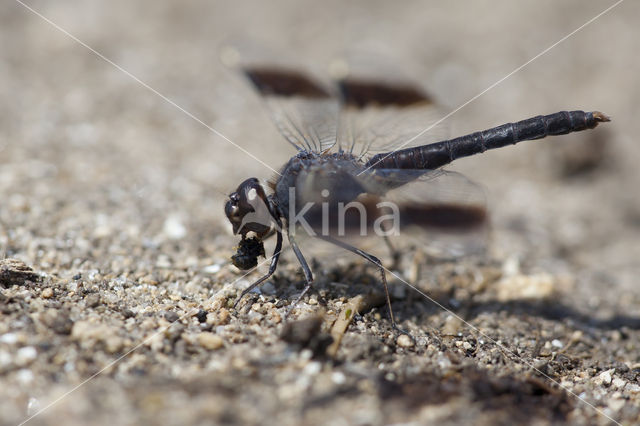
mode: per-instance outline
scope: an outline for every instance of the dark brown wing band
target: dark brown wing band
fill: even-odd
[[[398,106],[402,107],[425,102],[432,103],[431,99],[423,92],[413,86],[403,85],[393,85],[381,82],[357,80],[355,79],[345,79],[338,83],[343,100],[346,105],[359,108],[364,108],[370,106]]]
[[[303,74],[295,71],[277,68],[252,68],[243,70],[247,76],[256,88],[262,95],[269,96],[280,96],[287,97],[300,96],[314,99],[331,97],[329,92],[319,84]]]

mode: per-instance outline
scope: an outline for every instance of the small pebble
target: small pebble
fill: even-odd
[[[28,401],[27,406],[27,413],[28,415],[32,415],[36,413],[40,410],[40,402],[35,398],[31,397]]]
[[[175,322],[176,321],[180,318],[178,314],[172,311],[168,311],[164,314],[164,318],[171,323]]]
[[[270,313],[271,316],[270,317],[271,321],[276,324],[280,323],[282,320],[282,318],[279,312],[275,309],[272,309]]]
[[[459,332],[463,325],[462,321],[458,318],[452,315],[448,315],[442,328],[442,334],[454,335]]]
[[[615,412],[616,412],[622,409],[626,403],[625,399],[621,398],[611,398],[608,402],[608,407]]]
[[[15,363],[19,366],[24,366],[30,363],[37,358],[37,352],[35,348],[31,346],[27,346],[22,348],[17,351],[15,359]]]
[[[337,372],[332,373],[331,378],[334,383],[338,385],[341,385],[345,383],[346,382],[346,378],[344,374],[341,372],[337,371]]]
[[[409,348],[413,346],[414,344],[413,340],[407,335],[403,334],[397,338],[396,344],[401,347],[405,348]]]
[[[41,295],[43,298],[48,299],[52,297],[53,297],[54,293],[52,289],[50,288],[46,288],[42,291]]]
[[[498,300],[504,302],[513,300],[528,299],[542,299],[551,297],[556,289],[554,277],[548,274],[524,275],[515,274],[506,276],[496,283],[497,293]]]
[[[640,394],[640,385],[631,383],[630,383],[626,386],[625,390],[631,393],[636,394]]]
[[[100,295],[97,293],[93,293],[88,295],[85,299],[86,306],[89,308],[93,308],[99,305],[100,303]]]
[[[304,367],[303,372],[303,374],[314,376],[321,372],[322,368],[322,364],[319,362],[310,362]]]
[[[624,388],[627,382],[624,380],[620,378],[616,378],[612,380],[612,384],[614,388],[620,389]]]
[[[609,369],[599,374],[594,380],[595,383],[599,385],[603,385],[608,386],[611,384],[612,380],[612,375],[615,371],[615,369]]]
[[[31,383],[33,381],[34,377],[33,373],[28,369],[21,369],[16,373],[16,377],[18,381],[19,382],[23,385],[27,385]]]
[[[6,368],[12,364],[12,356],[8,351],[0,350],[0,369],[4,369]]]
[[[117,353],[123,348],[124,344],[124,340],[118,336],[112,335],[105,338],[104,341],[105,349],[107,352],[112,354]]]
[[[221,267],[219,264],[213,264],[211,265],[205,266],[202,270],[203,273],[212,274],[216,273],[220,271]]]
[[[198,335],[198,343],[206,349],[211,350],[216,350],[221,348],[224,344],[223,339],[216,335],[212,333],[208,332],[203,332]]]
[[[10,344],[14,344],[18,341],[18,337],[17,334],[13,333],[7,333],[0,336],[0,343]]]
[[[130,318],[135,317],[136,314],[131,309],[125,308],[123,309],[122,309],[121,313],[126,319]]]
[[[227,324],[230,320],[231,315],[228,309],[224,308],[222,308],[218,311],[217,316],[218,320],[218,324]]]
[[[164,255],[159,255],[156,261],[156,267],[158,268],[162,268],[166,269],[171,268],[172,264],[170,259],[168,256]]]
[[[551,345],[556,348],[561,348],[565,345],[560,341],[561,340],[556,339],[552,340]]]
[[[200,309],[196,315],[196,317],[200,323],[203,323],[207,321],[207,312],[204,310]]]
[[[163,228],[163,232],[167,237],[171,239],[176,240],[183,238],[187,234],[187,230],[182,221],[180,215],[172,214],[167,217],[164,223]]]
[[[13,285],[23,285],[28,281],[38,281],[38,275],[33,270],[33,269],[20,260],[10,258],[0,259],[0,287],[9,287]]]
[[[281,332],[281,339],[288,343],[296,344],[302,347],[309,345],[312,341],[320,332],[323,318],[319,315],[313,315],[308,317],[293,321],[287,322]]]
[[[73,326],[73,321],[71,320],[67,311],[58,309],[50,309],[43,313],[41,317],[42,323],[49,327],[55,332],[62,335],[66,335],[70,334]]]

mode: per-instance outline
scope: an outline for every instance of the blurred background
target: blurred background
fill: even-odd
[[[144,263],[149,249],[173,240],[180,249],[170,255],[177,266],[227,261],[234,243],[222,213],[223,197],[247,176],[270,178],[272,171],[202,125],[212,127],[277,170],[294,153],[278,134],[251,87],[218,59],[221,47],[236,40],[254,40],[321,73],[344,50],[377,50],[431,93],[446,113],[459,107],[612,5],[614,1],[556,1],[552,0],[447,2],[431,1],[336,1],[312,2],[284,1],[82,1],[26,1],[42,18],[17,1],[4,1],[0,11],[0,254],[17,257],[45,273],[68,279],[80,269],[118,270],[118,262],[129,257],[129,268]],[[573,284],[565,302],[595,316],[640,315],[640,199],[638,195],[640,150],[640,109],[639,2],[625,1],[506,79],[445,120],[451,137],[542,114],[571,109],[601,110],[613,120],[593,131],[510,147],[459,161],[451,169],[461,171],[486,189],[493,224],[492,255],[499,259],[514,258],[523,270],[571,276]],[[20,417],[18,405],[5,401],[12,420]],[[188,111],[193,117],[166,101],[158,93]]]

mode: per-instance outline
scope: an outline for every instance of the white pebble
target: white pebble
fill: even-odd
[[[603,385],[608,386],[611,384],[612,380],[612,375],[615,371],[615,369],[609,369],[599,374],[594,380],[595,383],[599,385]]]
[[[0,343],[3,343],[11,345],[16,343],[18,338],[16,333],[7,333],[0,336]]]
[[[37,413],[40,409],[40,404],[38,399],[32,397],[28,399],[27,408],[27,415],[31,415]]]
[[[164,223],[163,230],[164,234],[168,237],[175,240],[183,238],[187,232],[186,228],[183,224],[181,219],[179,215],[171,215],[167,217]]]
[[[620,389],[624,388],[627,383],[626,381],[620,378],[616,378],[612,380],[612,384],[614,388]]]
[[[413,340],[407,335],[406,334],[402,334],[398,337],[396,342],[398,346],[405,348],[409,348],[413,346],[414,344]]]
[[[560,340],[556,339],[554,339],[551,343],[552,346],[558,348],[562,348],[564,345]]]
[[[621,398],[611,398],[608,402],[608,407],[615,412],[616,412],[623,408],[626,403],[625,399]]]
[[[27,369],[19,369],[16,374],[16,378],[21,384],[26,385],[30,384],[33,380],[34,376],[31,370]]]
[[[338,385],[341,385],[345,383],[346,379],[345,375],[341,372],[334,372],[333,374],[332,372],[331,378],[334,383]]]
[[[221,267],[219,264],[214,264],[206,266],[202,269],[203,274],[204,273],[208,273],[212,274],[216,273],[220,271]]]
[[[5,368],[11,365],[12,359],[11,354],[8,353],[10,352],[0,350],[0,369],[1,369]]]
[[[37,352],[35,348],[31,346],[28,346],[21,348],[17,351],[15,360],[16,364],[22,366],[26,365],[35,360],[37,356]]]
[[[305,366],[303,371],[306,375],[313,376],[317,375],[321,370],[322,366],[320,362],[310,362]]]
[[[640,385],[636,384],[629,383],[626,387],[626,389],[625,390],[631,393],[640,393]]]

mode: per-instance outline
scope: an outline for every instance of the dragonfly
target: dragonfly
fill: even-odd
[[[295,67],[261,64],[244,64],[239,69],[264,101],[280,133],[297,151],[265,186],[255,176],[244,180],[228,197],[224,209],[233,231],[241,240],[232,261],[238,268],[246,270],[256,266],[258,257],[265,257],[264,240],[275,235],[276,241],[268,272],[243,290],[235,302],[234,309],[245,295],[269,279],[276,272],[285,235],[304,274],[305,286],[287,312],[287,316],[313,286],[314,275],[298,243],[299,235],[314,237],[364,258],[379,270],[392,327],[398,329],[391,305],[385,268],[379,258],[357,246],[357,238],[363,236],[383,237],[387,242],[390,236],[404,234],[415,235],[429,228],[457,232],[477,229],[488,222],[485,205],[454,198],[443,200],[432,195],[442,190],[442,183],[453,182],[453,193],[461,180],[459,174],[442,169],[455,160],[525,141],[592,129],[610,118],[598,111],[563,111],[505,124],[459,137],[427,143],[426,127],[434,109],[434,102],[421,86],[408,81],[348,74],[328,84],[309,73]]]

